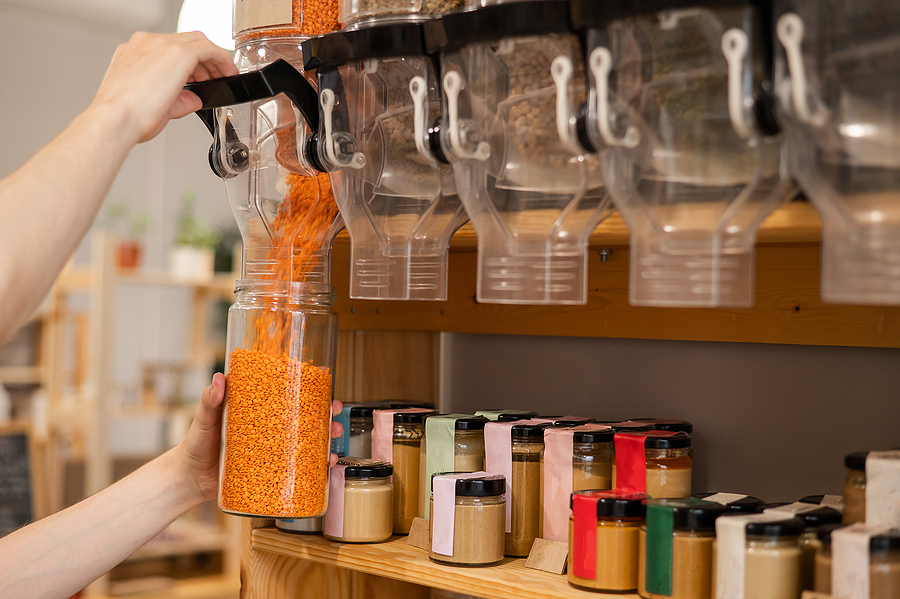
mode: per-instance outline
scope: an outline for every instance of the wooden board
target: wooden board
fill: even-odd
[[[449,302],[394,302],[349,300],[349,248],[339,245],[333,251],[333,281],[337,289],[336,308],[343,329],[442,331],[464,333],[514,334],[741,342],[900,348],[900,307],[830,305],[822,303],[819,293],[820,248],[816,245],[774,245],[757,247],[756,301],[754,307],[741,309],[671,308],[633,307],[628,302],[628,248],[615,248],[605,263],[595,251],[591,255],[588,275],[589,291],[588,304],[581,306],[547,306],[482,304],[475,302],[476,253],[467,251],[451,251],[449,272]]]
[[[319,536],[290,535],[273,528],[259,528],[252,531],[251,544],[256,553],[269,554],[285,559],[293,559],[299,563],[310,562],[329,565],[410,583],[474,595],[488,599],[586,599],[593,597],[613,597],[636,599],[637,594],[609,594],[588,593],[569,586],[565,577],[524,568],[525,559],[507,559],[497,567],[473,568],[443,566],[430,561],[425,552],[407,545],[405,537],[378,544],[345,544],[333,543]]]

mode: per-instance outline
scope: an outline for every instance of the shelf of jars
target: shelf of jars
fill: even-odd
[[[487,599],[583,599],[587,597],[604,597],[637,598],[638,594],[614,594],[588,593],[570,586],[564,576],[526,568],[525,559],[505,558],[500,565],[480,568],[463,568],[447,566],[430,561],[426,551],[408,545],[406,537],[394,537],[388,542],[376,544],[344,544],[331,542],[320,536],[300,535],[283,532],[272,527],[254,529],[251,535],[251,547],[256,550],[286,557],[318,563],[435,588],[464,593]]]

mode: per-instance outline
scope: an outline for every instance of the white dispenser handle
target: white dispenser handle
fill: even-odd
[[[814,110],[811,108],[808,96],[809,92],[807,82],[801,47],[804,34],[804,25],[802,19],[796,13],[787,13],[778,19],[776,30],[777,37],[785,48],[790,76],[792,102],[796,116],[800,121],[819,128],[825,125],[827,116],[826,112],[822,106],[817,104]]]
[[[597,47],[591,52],[589,61],[595,84],[595,92],[597,96],[597,118],[599,131],[602,139],[608,146],[620,146],[630,148],[636,147],[640,141],[640,134],[636,127],[628,126],[625,135],[620,138],[615,136],[610,127],[609,112],[608,85],[609,74],[612,66],[612,59],[610,51],[604,47]]]
[[[725,32],[722,38],[722,50],[728,66],[728,107],[730,119],[735,130],[740,137],[745,140],[751,138],[751,132],[745,118],[742,88],[743,66],[748,47],[748,39],[746,34],[742,29],[732,28]]]
[[[478,143],[475,152],[469,152],[464,149],[461,139],[458,114],[458,97],[462,87],[462,80],[459,74],[453,70],[445,74],[443,81],[448,103],[448,130],[451,148],[458,157],[465,159],[487,160],[490,156],[490,147],[488,143],[483,141]]]
[[[426,117],[425,110],[425,101],[427,94],[426,82],[424,78],[420,76],[415,76],[410,80],[409,87],[414,106],[414,131],[416,147],[420,155],[426,157],[430,156],[430,152],[426,149],[425,142]]]
[[[556,100],[556,126],[560,141],[575,153],[580,154],[578,145],[571,135],[569,124],[569,111],[570,107],[569,92],[569,84],[574,71],[572,60],[565,56],[557,56],[551,64],[551,72],[556,88],[557,95]]]
[[[333,133],[333,120],[332,116],[335,100],[334,92],[330,89],[325,88],[321,92],[320,96],[324,115],[325,143],[326,154],[330,162],[334,165],[341,168],[345,168],[362,169],[366,164],[366,158],[361,152],[355,152],[349,160],[345,161],[340,160],[336,154]]]

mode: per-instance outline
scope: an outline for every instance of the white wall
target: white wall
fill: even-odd
[[[89,104],[118,45],[128,40],[133,29],[100,23],[87,18],[78,19],[0,4],[0,49],[4,58],[0,67],[0,116],[0,177],[7,175],[56,135],[68,122]],[[198,192],[198,208],[215,226],[229,226],[234,222],[221,183],[208,169],[206,154],[211,139],[198,118],[191,116],[173,123],[156,139],[133,149],[108,195],[111,200],[128,199],[134,212],[146,209],[152,213],[153,226],[145,239],[145,265],[164,268],[174,235],[174,221],[183,189],[192,188]],[[118,293],[114,376],[119,388],[130,388],[137,384],[140,365],[144,360],[177,360],[186,353],[187,296],[185,291],[122,287]],[[165,0],[166,16],[154,29],[161,32],[173,32],[181,0]],[[76,262],[89,261],[88,242],[76,252]],[[38,0],[28,0],[34,6],[41,4]]]

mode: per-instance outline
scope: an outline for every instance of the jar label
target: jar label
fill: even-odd
[[[646,518],[647,535],[645,549],[645,584],[647,592],[668,596],[672,595],[673,551],[673,543],[674,525],[673,510],[671,506],[649,503],[647,507]]]
[[[646,477],[646,469],[645,446],[646,436],[636,433],[617,433],[614,438],[616,457],[616,487],[621,490],[645,493],[647,488]]]
[[[513,503],[512,484],[511,486],[512,474],[511,427],[522,422],[488,422],[485,427],[484,435],[485,445],[485,471],[495,474],[503,474],[506,478],[506,514],[505,533],[511,533],[511,507]]]
[[[891,451],[870,451],[866,459],[866,505],[865,520],[867,524],[896,528],[900,526],[900,449]]]
[[[291,26],[293,18],[293,0],[234,0],[233,31],[235,36],[249,30],[279,26]]]
[[[598,496],[575,494],[572,499],[573,531],[571,553],[573,573],[575,577],[591,580],[596,580],[597,553],[597,508]]]
[[[330,536],[343,539],[344,499],[345,470],[349,464],[338,464],[330,469],[329,492],[328,503],[324,517],[323,526],[323,533]]]
[[[879,527],[859,523],[835,530],[832,534],[832,593],[834,597],[851,598],[868,598],[870,594],[870,561],[869,548],[872,537],[887,531],[889,527]]]

